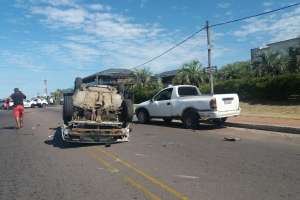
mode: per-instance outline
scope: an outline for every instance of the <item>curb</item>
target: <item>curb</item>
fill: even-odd
[[[233,127],[243,128],[252,129],[263,130],[267,131],[280,132],[294,134],[300,134],[300,128],[290,127],[273,126],[269,125],[251,124],[238,123],[226,122],[225,122],[224,126]]]

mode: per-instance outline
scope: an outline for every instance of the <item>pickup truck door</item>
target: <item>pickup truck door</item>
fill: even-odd
[[[156,95],[153,99],[152,103],[150,103],[150,107],[149,112],[150,112],[150,116],[154,116],[163,117],[171,116],[172,112],[172,108],[171,99],[173,88],[167,88]]]

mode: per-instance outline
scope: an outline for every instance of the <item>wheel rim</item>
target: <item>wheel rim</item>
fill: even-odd
[[[138,118],[140,122],[144,122],[145,120],[145,114],[142,112],[141,112],[138,114]]]
[[[192,120],[189,116],[185,121],[185,123],[187,127],[191,127],[192,125]]]

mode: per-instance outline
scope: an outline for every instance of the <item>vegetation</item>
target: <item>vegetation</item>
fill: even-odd
[[[132,87],[128,89],[134,94],[134,102],[137,103],[144,102],[142,101],[148,100],[156,93],[163,88],[163,86],[160,80],[153,75],[147,68],[143,68],[145,69],[139,69],[135,70],[134,74],[133,79],[130,80]]]
[[[200,86],[200,85],[208,82],[208,78],[207,74],[204,73],[204,70],[201,63],[199,61],[195,60],[192,61],[188,63],[184,64],[183,64],[182,68],[178,71],[174,79],[173,80],[173,84],[188,84]]]
[[[265,51],[260,54],[260,62],[252,63],[248,61],[237,62],[223,66],[214,74],[215,80],[215,93],[238,93],[242,100],[255,100],[259,101],[268,100],[275,100],[280,101],[300,98],[300,43],[298,47],[290,48],[287,55],[285,55],[279,52],[269,51]],[[182,67],[178,71],[173,81],[173,84],[189,84],[198,86],[203,93],[209,93],[210,91],[208,74],[204,72],[204,69],[201,63],[197,60],[191,60],[193,61],[183,64]],[[145,69],[136,70],[134,74],[133,83],[131,89],[135,96],[135,102],[137,103],[151,98],[154,94],[160,90],[163,86],[159,79],[154,76],[149,69],[145,68]]]

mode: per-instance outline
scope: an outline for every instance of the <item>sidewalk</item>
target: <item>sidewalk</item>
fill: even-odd
[[[238,127],[254,129],[266,130],[270,131],[281,132],[285,132],[297,134],[300,134],[300,119],[293,119],[277,118],[267,117],[253,116],[249,116],[241,115],[241,116],[230,118],[226,121],[226,126]]]

